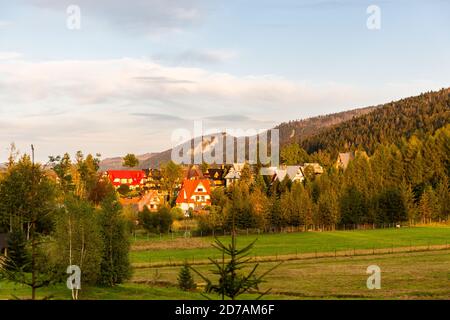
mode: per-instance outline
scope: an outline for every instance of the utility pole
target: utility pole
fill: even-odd
[[[32,143],[31,147],[32,153],[32,166],[31,185],[32,205],[30,215],[31,213],[31,229],[32,245],[31,243],[32,251],[32,259],[31,263],[32,281],[31,285],[32,287],[32,300],[35,300],[36,296],[36,273],[35,269],[36,251],[35,222],[35,214],[33,208],[33,204],[35,188],[35,166],[34,147]]]

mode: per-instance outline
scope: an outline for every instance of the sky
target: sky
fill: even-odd
[[[46,161],[48,156],[81,150],[85,153],[100,153],[102,157],[121,156],[127,153],[141,154],[166,150],[175,143],[171,138],[174,131],[182,128],[193,131],[194,121],[201,121],[205,129],[221,132],[229,128],[248,130],[268,129],[281,122],[374,105],[450,86],[450,1],[446,0],[238,0],[14,0],[0,0],[0,162],[6,160],[10,143],[14,141],[21,152],[29,152],[30,144],[34,144],[38,161]]]

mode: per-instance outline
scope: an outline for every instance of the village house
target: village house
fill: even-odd
[[[281,182],[282,181],[287,177],[293,182],[298,181],[296,182],[301,182],[304,180],[304,176],[302,166],[298,165],[294,165],[296,166],[281,166],[280,168],[274,167],[268,168],[267,172],[273,172],[272,178],[272,182],[277,181]]]
[[[139,201],[138,204],[138,211],[142,212],[146,206],[151,212],[156,212],[163,203],[163,196],[156,190],[149,190],[149,191],[145,193]]]
[[[308,167],[312,168],[313,172],[315,175],[319,175],[324,173],[324,170],[322,166],[318,163],[304,163],[302,167],[302,170],[304,174],[307,167],[308,169]]]
[[[115,188],[119,188],[122,185],[126,185],[132,190],[143,187],[146,182],[146,176],[144,171],[140,170],[108,170],[106,174]]]
[[[186,212],[191,208],[194,210],[199,210],[203,209],[207,206],[211,206],[210,187],[210,181],[206,179],[201,179],[189,180],[185,179],[179,192],[176,201],[177,206]]]
[[[365,151],[358,151],[360,150],[353,152],[339,153],[335,165],[336,168],[345,170],[348,167],[349,163],[357,157],[360,156],[367,158],[369,157]]]
[[[232,185],[241,178],[241,173],[244,168],[245,164],[246,163],[235,163],[228,171],[224,178],[225,180],[226,187],[228,187]]]
[[[337,159],[335,166],[337,168],[339,168],[345,170],[348,166],[349,162],[354,159],[354,155],[355,156],[353,152],[347,152],[345,153],[339,153]]]
[[[221,187],[225,185],[225,181],[224,177],[225,169],[223,168],[208,168],[205,173],[204,177],[209,179],[211,183],[211,187]]]
[[[190,180],[203,179],[204,177],[202,170],[196,165],[192,165],[184,169],[184,174],[183,172],[184,179]]]
[[[145,175],[146,175],[146,179],[144,187],[147,189],[161,189],[161,171],[158,169],[144,169]]]

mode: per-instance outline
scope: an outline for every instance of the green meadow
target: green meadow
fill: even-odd
[[[256,257],[290,255],[300,255],[306,253],[316,253],[364,249],[369,250],[404,247],[415,247],[439,245],[450,245],[450,227],[445,226],[437,227],[422,227],[391,229],[384,229],[349,231],[319,232],[283,233],[275,234],[245,235],[238,236],[238,246],[244,246],[255,240],[256,241],[252,254]],[[154,237],[147,240],[143,238],[132,240],[133,250],[130,255],[133,264],[156,263],[173,263],[187,260],[191,263],[211,257],[218,257],[218,251],[210,246],[214,241],[213,237],[193,238],[173,238],[167,236],[163,237]],[[228,236],[218,238],[225,242],[230,241]]]

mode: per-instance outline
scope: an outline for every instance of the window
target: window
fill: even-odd
[[[203,192],[204,191],[203,188],[199,188],[201,187],[197,188],[197,192]]]

